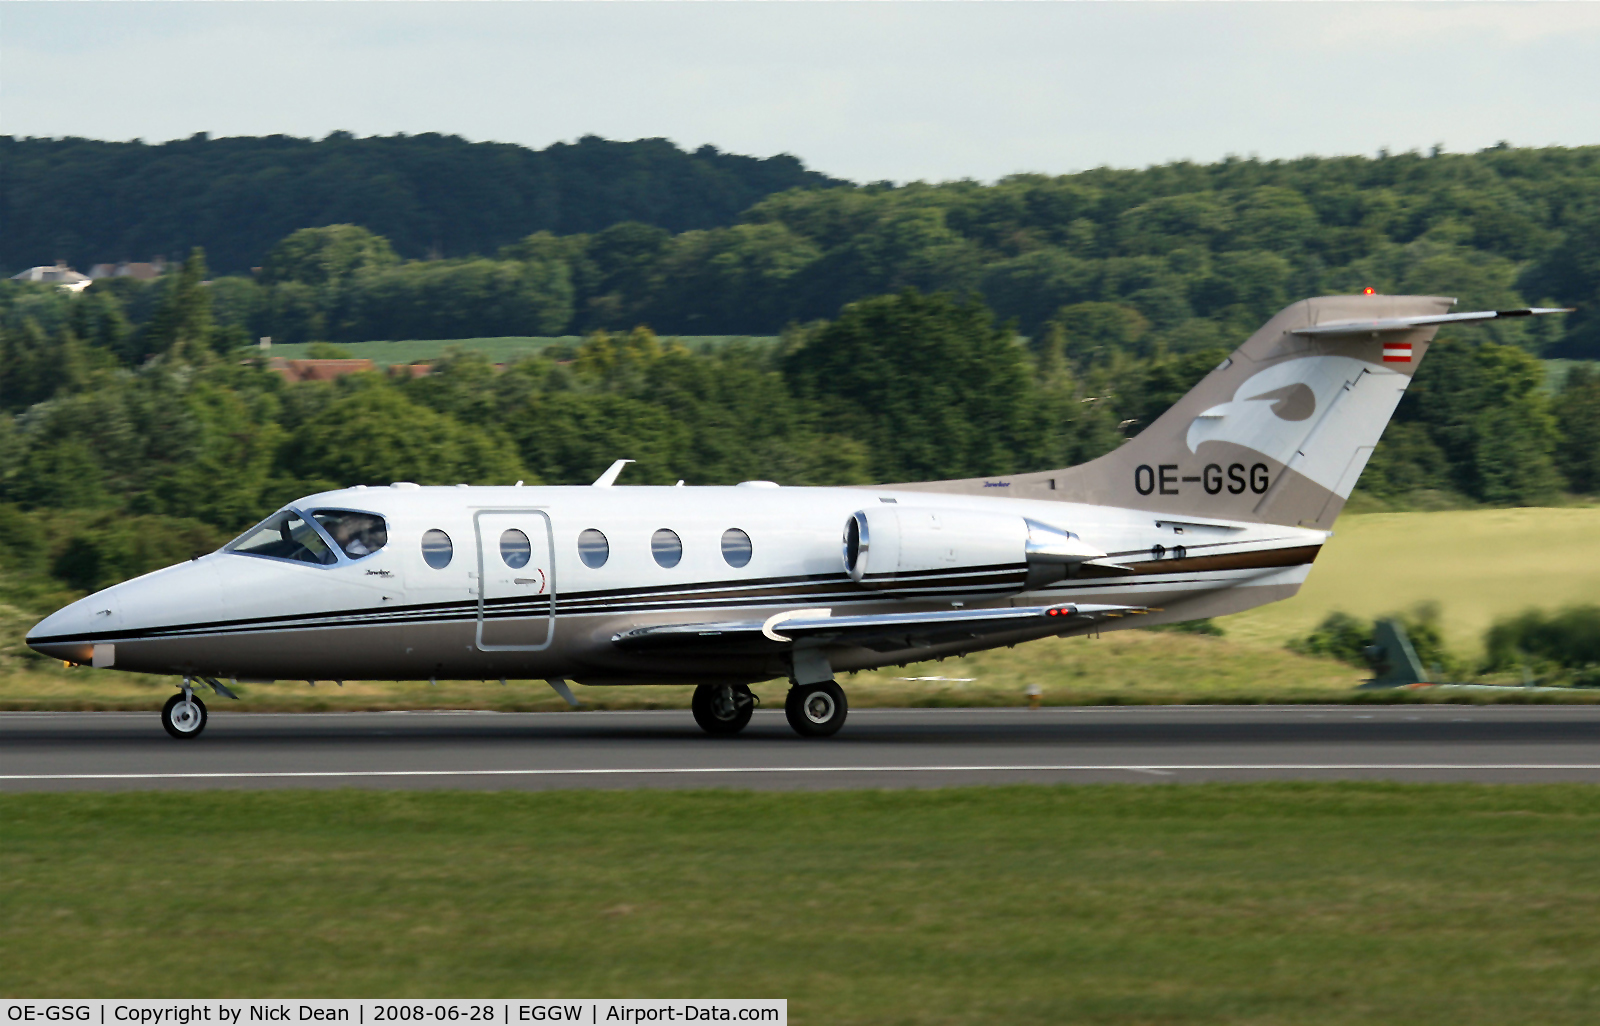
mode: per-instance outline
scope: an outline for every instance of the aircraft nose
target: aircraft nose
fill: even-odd
[[[118,584],[76,601],[43,619],[28,632],[24,641],[34,650],[52,657],[80,663],[92,663],[95,645],[111,645],[127,639],[134,632],[214,618],[222,601],[216,570],[205,556],[199,560],[180,564]]]
[[[41,620],[25,636],[25,642],[30,648],[47,656],[73,662],[86,663],[91,661],[95,634],[113,629],[112,621],[116,619],[115,608],[108,590],[72,603]]]

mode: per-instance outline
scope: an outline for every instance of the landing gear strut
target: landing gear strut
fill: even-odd
[[[697,724],[708,733],[715,735],[732,735],[742,731],[751,719],[757,701],[746,685],[704,684],[697,686],[692,699],[692,711]]]
[[[844,692],[835,681],[829,680],[823,682],[793,686],[788,693],[785,705],[786,716],[791,727],[803,737],[826,737],[837,733],[844,724],[849,709]]]
[[[167,733],[174,738],[186,740],[198,737],[205,728],[208,716],[206,708],[202,701],[193,695],[193,690],[186,681],[180,693],[172,696],[165,704],[162,710],[162,724]]]

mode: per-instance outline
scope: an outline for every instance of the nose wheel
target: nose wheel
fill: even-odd
[[[167,733],[174,738],[186,740],[198,737],[205,728],[207,721],[207,711],[203,702],[192,694],[192,690],[186,687],[183,691],[172,696],[164,705],[162,711],[162,724]]]
[[[746,685],[706,684],[697,686],[692,699],[692,711],[697,724],[708,733],[715,735],[731,735],[742,731],[752,718],[755,702],[754,696]]]
[[[819,683],[793,686],[788,693],[785,706],[786,718],[794,731],[804,737],[826,737],[835,734],[842,728],[848,713],[848,707],[844,691],[832,680]]]

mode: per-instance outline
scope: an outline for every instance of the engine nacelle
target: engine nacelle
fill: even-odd
[[[846,522],[843,540],[843,562],[852,579],[868,587],[905,589],[933,587],[948,590],[1018,590],[1065,577],[1072,564],[1105,557],[1105,553],[1084,543],[1075,533],[1018,515],[996,512],[883,505],[855,512]]]

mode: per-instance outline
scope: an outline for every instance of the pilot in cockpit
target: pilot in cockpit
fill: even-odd
[[[350,559],[357,559],[382,549],[387,542],[386,524],[382,518],[373,515],[354,512],[332,511],[319,511],[313,515]]]

